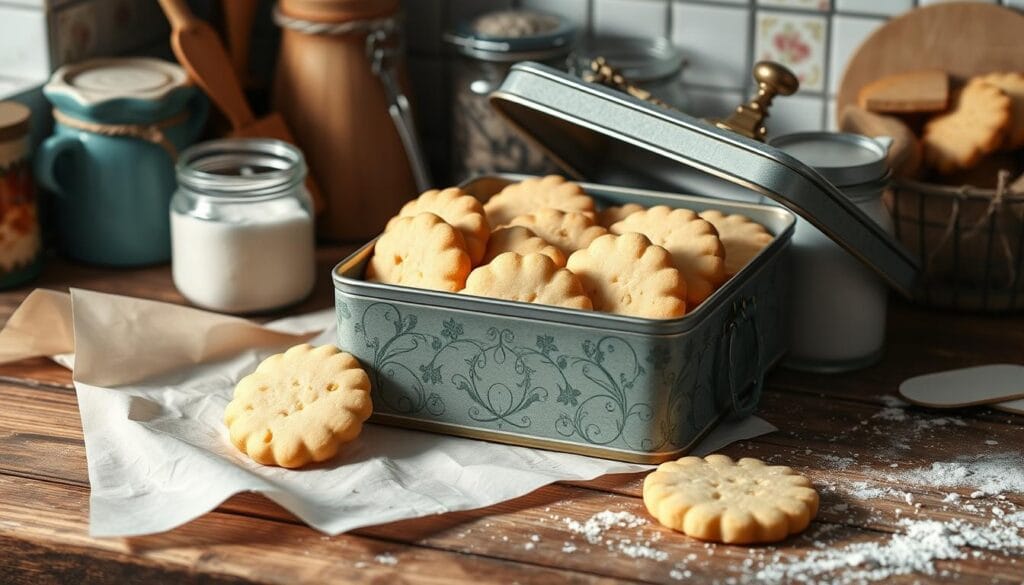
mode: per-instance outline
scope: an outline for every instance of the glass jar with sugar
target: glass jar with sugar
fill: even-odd
[[[299,302],[311,293],[315,280],[315,250],[313,220],[310,197],[304,186],[306,167],[302,153],[292,145],[272,139],[223,139],[199,144],[182,152],[177,165],[178,188],[170,205],[173,281],[182,295],[197,306],[227,313],[251,313],[271,310]]]

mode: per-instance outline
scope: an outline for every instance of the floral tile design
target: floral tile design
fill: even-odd
[[[822,91],[824,87],[825,50],[827,43],[828,28],[826,16],[802,15],[784,12],[759,11],[756,16],[754,54],[755,60],[772,60],[783,64],[791,69],[798,77],[803,91]]]
[[[762,6],[783,7],[810,10],[816,10],[825,12],[830,9],[831,0],[757,0],[757,4]]]

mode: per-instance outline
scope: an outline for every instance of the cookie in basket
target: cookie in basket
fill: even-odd
[[[632,214],[610,228],[611,233],[620,234],[634,232],[644,234],[651,242],[668,250],[676,266],[685,277],[687,286],[687,301],[690,306],[695,306],[711,295],[727,278],[725,266],[725,250],[714,226],[689,209],[673,209],[664,205],[659,205]]]
[[[931,119],[925,125],[923,136],[924,157],[930,167],[943,174],[951,173],[957,170],[971,168],[985,155],[999,148],[1010,126],[1010,98],[996,86],[973,78],[955,97],[950,110]]]
[[[1011,123],[1003,145],[1003,149],[1012,149],[1024,146],[1024,73],[1018,72],[1011,73],[994,73],[978,77],[980,81],[993,85],[1003,91],[1011,101]]]
[[[674,267],[672,257],[664,248],[654,245],[640,233],[627,233],[622,235],[607,234],[596,239],[586,248],[571,254],[567,264],[568,269],[579,277],[587,294],[591,299],[595,310],[630,316],[660,319],[669,319],[683,316],[686,311],[686,282],[679,270]]]
[[[252,373],[241,379],[235,387],[233,399],[225,408],[224,419],[234,446],[259,464],[295,468],[333,458],[343,444],[353,440],[360,434],[363,422],[371,415],[370,379],[355,358],[331,345],[315,347],[304,343],[267,358]]]
[[[538,236],[531,230],[525,226],[514,225],[496,229],[491,234],[484,257],[480,264],[486,265],[499,255],[508,252],[514,252],[520,254],[539,253],[548,256],[559,267],[565,267],[567,257],[562,251]]]
[[[621,206],[613,206],[600,210],[597,215],[598,225],[608,228],[615,223],[624,219],[633,213],[640,211],[646,208],[638,204],[634,203],[627,203]]]
[[[595,209],[594,200],[584,193],[580,186],[557,175],[531,178],[507,186],[487,201],[484,206],[488,220],[492,228],[506,225],[514,218],[544,208],[551,208],[588,214],[593,216]]]
[[[395,219],[377,241],[365,272],[368,281],[453,292],[461,290],[471,269],[471,261],[463,238],[460,232],[433,213],[421,213],[415,216],[400,217]]]
[[[517,217],[511,220],[510,225],[516,225],[526,227],[567,255],[577,250],[585,248],[598,237],[607,233],[606,229],[596,224],[594,217],[578,212],[566,211],[550,208],[544,208],[537,211]]]
[[[536,253],[522,255],[512,252],[507,252],[499,255],[487,265],[476,268],[469,276],[465,288],[460,293],[500,299],[586,310],[593,310],[593,305],[576,275],[564,268],[560,268],[547,255]]]
[[[706,210],[699,213],[700,217],[713,225],[718,233],[725,250],[725,270],[727,275],[731,276],[736,274],[754,258],[758,253],[772,242],[773,236],[760,224],[741,214],[725,214],[718,210]]]
[[[472,262],[476,264],[480,262],[485,253],[490,231],[483,207],[479,200],[456,187],[441,190],[435,189],[424,192],[417,198],[405,204],[394,218],[389,221],[387,229],[400,217],[414,216],[426,212],[433,213],[458,230],[462,235]]]
[[[735,461],[724,455],[714,454],[703,458],[691,456],[664,463],[644,479],[643,500],[648,512],[663,525],[701,540],[734,544],[751,544],[777,542],[806,529],[818,511],[819,497],[808,479],[786,466],[767,465],[758,459],[745,458]]]

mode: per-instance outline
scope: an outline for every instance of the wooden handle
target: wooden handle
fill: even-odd
[[[225,17],[225,30],[228,48],[235,73],[244,86],[248,75],[248,62],[251,31],[257,7],[257,0],[221,0],[222,7]]]
[[[182,31],[187,29],[195,23],[197,19],[190,10],[184,0],[158,0],[161,7],[169,22],[174,31]]]

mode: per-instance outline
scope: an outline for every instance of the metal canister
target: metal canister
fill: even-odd
[[[29,161],[29,120],[32,112],[24,105],[14,102],[0,102],[0,288],[9,288],[24,283],[38,275],[41,265],[41,240],[34,186]]]
[[[579,51],[575,66],[578,74],[583,74],[588,71],[593,59],[602,57],[621,74],[629,83],[650,93],[653,97],[678,110],[687,111],[689,104],[680,77],[685,61],[682,51],[677,48],[667,39],[661,37],[643,38],[608,36],[600,36],[591,40]]]
[[[841,372],[867,367],[882,357],[885,337],[888,287],[876,273],[820,230],[801,218],[797,223],[792,243],[791,332],[789,353],[785,364],[795,369],[823,372]],[[805,132],[781,136],[770,141],[771,144],[811,167],[839,189],[849,200],[890,234],[893,230],[892,220],[882,201],[882,194],[890,175],[886,159],[890,140],[883,138],[871,138],[855,134],[827,132]]]
[[[455,31],[446,34],[445,38],[461,55],[453,65],[452,90],[452,173],[456,182],[477,175],[501,172],[518,172],[545,174],[559,171],[557,166],[544,155],[542,151],[524,139],[492,110],[488,102],[489,95],[500,86],[511,66],[518,61],[533,60],[564,70],[569,68],[569,56],[576,42],[577,27],[565,18],[555,15],[523,10],[513,10],[488,13],[459,25]]]

